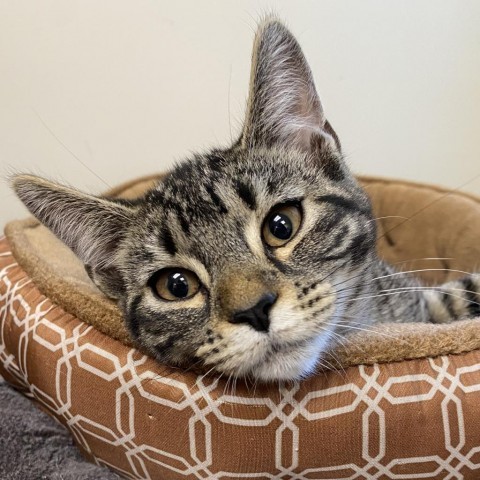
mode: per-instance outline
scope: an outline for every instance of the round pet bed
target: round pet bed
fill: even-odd
[[[33,219],[9,223],[0,244],[0,375],[67,427],[84,456],[131,479],[413,479],[479,479],[480,469],[480,324],[478,318],[440,326],[417,324],[385,324],[371,332],[358,331],[331,354],[336,370],[322,371],[299,384],[251,385],[159,365],[132,346],[116,306],[97,291],[72,253]],[[372,199],[380,230],[379,251],[382,256],[404,270],[416,270],[426,283],[444,282],[455,277],[451,270],[472,270],[480,257],[480,199],[458,192],[450,193],[436,187],[364,177],[362,181]],[[130,198],[142,193],[158,177],[149,177],[115,189],[112,194]]]

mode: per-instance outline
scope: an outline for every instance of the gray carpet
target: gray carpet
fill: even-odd
[[[7,385],[0,376],[0,480],[119,480],[118,476],[106,468],[101,468],[86,461],[75,447],[67,430],[33,405],[30,401]]]

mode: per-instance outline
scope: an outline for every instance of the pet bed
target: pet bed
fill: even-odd
[[[95,463],[108,466],[126,478],[143,479],[413,479],[478,479],[480,474],[480,322],[474,319],[446,325],[386,324],[369,332],[359,331],[337,348],[332,361],[339,369],[321,372],[298,384],[250,385],[159,365],[132,346],[116,306],[97,291],[72,253],[33,219],[10,222],[0,243],[0,375],[67,427],[83,454]],[[480,257],[480,199],[470,195],[412,183],[371,178],[361,178],[374,204],[380,235],[378,247],[382,257],[406,270],[421,270],[417,274],[430,284],[454,279],[456,269],[470,271]],[[159,177],[148,177],[114,189],[111,193],[128,198],[138,196]]]

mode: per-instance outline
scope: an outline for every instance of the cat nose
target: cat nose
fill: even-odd
[[[250,308],[242,311],[236,312],[230,320],[230,323],[237,324],[242,323],[246,323],[248,324],[257,331],[262,332],[267,332],[270,324],[269,315],[270,310],[277,298],[277,294],[273,293],[268,293],[261,297],[257,304]]]

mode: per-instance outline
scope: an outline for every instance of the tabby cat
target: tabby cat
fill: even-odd
[[[393,268],[376,257],[376,227],[369,199],[344,162],[338,137],[326,119],[307,62],[294,36],[278,21],[270,18],[260,25],[254,43],[250,89],[246,118],[240,137],[231,147],[194,155],[171,170],[164,180],[134,202],[94,196],[29,175],[18,175],[13,180],[14,189],[27,208],[80,257],[94,283],[105,295],[117,300],[134,341],[161,362],[181,366],[202,365],[205,369],[263,380],[298,379],[311,374],[331,344],[333,336],[346,334],[352,325],[368,325],[384,320],[440,323],[480,314],[480,278],[474,275],[446,284],[437,290],[421,290],[418,281],[407,275],[395,275]],[[408,295],[387,295],[392,289],[408,290]]]

